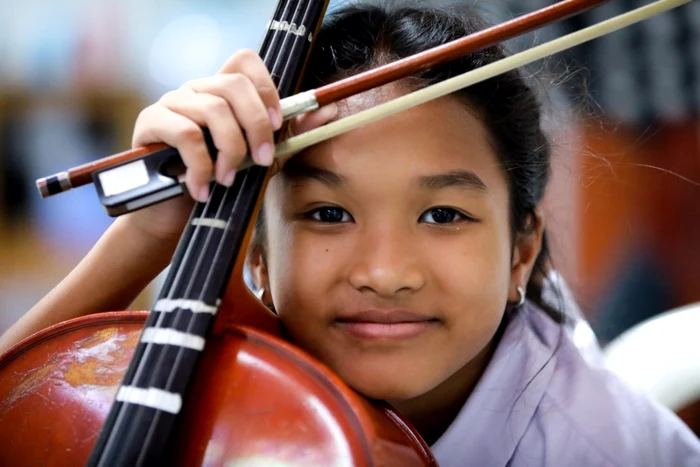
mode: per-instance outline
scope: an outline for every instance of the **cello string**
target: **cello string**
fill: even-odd
[[[213,258],[207,254],[208,248],[203,249],[200,253],[201,257],[195,267],[194,276],[198,275],[203,266],[202,261],[209,260],[213,263],[222,263],[221,256],[221,249],[225,244],[225,240],[226,230],[223,235],[220,237]],[[211,290],[213,286],[217,286],[217,284],[212,284],[216,279],[211,272],[216,268],[209,268],[209,270],[205,270],[206,276],[205,282],[200,289],[198,300],[204,300],[205,295],[219,294],[221,292]],[[231,219],[236,219],[236,223],[241,221],[231,215],[233,212],[238,210],[239,199],[235,199],[233,209],[220,210],[215,214],[214,219],[224,222],[227,229],[232,227]],[[289,23],[296,22],[303,9],[303,15],[308,16],[309,5],[313,4],[310,2],[306,3],[306,9],[304,1],[297,4],[297,9],[291,18],[287,18]],[[242,192],[249,183],[250,179],[253,178],[251,171],[247,171],[243,174],[241,188],[233,192],[234,196],[240,197]],[[280,51],[277,56],[288,57],[292,56],[288,53],[289,41],[285,39],[290,34],[284,34],[284,31],[278,31],[286,37],[280,46]],[[191,285],[185,293],[185,298],[190,298],[192,294]],[[279,60],[277,60],[277,67],[285,70],[289,68],[285,65],[281,65]],[[268,169],[258,168],[256,169],[264,174]],[[228,199],[229,190],[226,191],[225,199]],[[174,382],[171,378],[169,386]],[[176,363],[173,368],[178,368]]]
[[[127,455],[129,447],[136,445],[131,443],[138,430],[128,430],[126,425],[133,427],[138,427],[138,420],[155,409],[138,404],[124,403],[119,407],[119,412],[112,429],[113,434],[107,442],[103,452],[117,452],[121,455]],[[142,355],[137,363],[136,371],[130,381],[122,384],[132,386],[143,387],[143,383],[139,384],[142,380],[144,373],[148,373],[151,368],[150,362],[162,349],[152,342],[143,342],[143,333],[147,331],[145,327],[140,337],[139,344],[143,349]],[[185,265],[204,232],[198,224],[193,230],[191,239],[188,243],[180,268],[174,272],[176,276],[169,290],[161,293],[159,299],[165,296],[172,298],[176,283],[184,273]],[[160,311],[153,328],[163,328],[163,323],[167,318],[168,312]],[[211,203],[212,197],[204,204],[202,212],[206,211]],[[110,458],[110,462],[114,460]]]
[[[287,80],[290,75],[294,73],[293,64],[298,63],[294,58],[300,55],[303,51],[305,47],[305,39],[302,35],[286,34],[286,37],[295,36],[286,41],[282,48],[283,53],[279,54],[273,69],[274,74],[274,68],[283,69],[279,75],[282,81]],[[306,8],[298,10],[290,23],[295,24],[299,26],[309,24],[313,21],[314,12],[318,12],[323,4],[324,0],[311,0],[306,4]],[[267,169],[263,168],[257,167],[255,172],[261,172],[254,175],[253,171],[246,171],[242,186],[238,193],[239,197],[244,196],[249,186],[257,184],[260,175],[266,175]],[[240,222],[239,218],[235,216],[226,216],[225,219],[219,219],[226,222],[228,228],[232,228],[232,222]],[[221,248],[216,253],[214,261],[220,263]],[[280,84],[278,86],[283,93],[290,85],[285,86]],[[213,281],[216,279],[210,276],[204,290],[210,286],[209,281]],[[224,247],[227,239],[223,237],[220,241]],[[234,212],[239,211],[238,204],[234,208]],[[279,59],[281,57],[286,58],[283,62]],[[303,6],[302,2],[299,6]]]
[[[184,298],[175,296],[182,288],[183,282],[187,281],[186,277],[191,277],[192,261],[197,261],[198,246],[202,240],[202,236],[208,237],[212,229],[208,233],[201,223],[197,223],[179,268],[175,272],[175,277],[167,291],[161,292],[161,298]],[[138,387],[151,387],[150,382],[145,382],[151,369],[159,367],[151,365],[153,358],[158,356],[163,357],[163,346],[156,346],[153,342],[139,343],[145,347],[137,365],[137,369],[130,383]],[[125,422],[139,427],[139,421],[143,416],[152,412],[150,408],[141,405],[123,404],[114,426],[117,432]],[[170,312],[160,312],[154,326],[157,330],[164,328],[164,322],[172,318],[173,312],[177,314],[175,318],[178,322],[184,313],[182,309],[177,309]],[[197,218],[207,217],[212,209],[213,196],[210,196],[199,216],[193,216]],[[277,11],[281,11],[286,16],[292,7],[292,2],[285,2],[277,7]],[[273,36],[270,42],[275,43],[275,36],[280,36],[284,31],[275,30],[270,34],[266,32],[265,36]],[[133,442],[136,430],[132,430],[126,441],[129,446]],[[283,17],[272,18],[281,21],[287,18]],[[192,229],[192,218],[187,227]],[[145,449],[145,444],[141,445]]]
[[[287,41],[282,47],[283,52],[279,55],[287,58],[286,63],[281,63],[278,59],[275,67],[283,70],[281,74],[283,80],[294,72],[290,63],[295,56],[299,55],[298,50],[303,49],[305,45],[303,37],[296,37],[291,41]],[[260,182],[260,178],[266,175],[267,169],[258,167],[253,170],[246,171],[244,174],[242,188],[237,192],[239,197],[246,196],[245,192],[253,187]],[[323,5],[323,0],[312,0],[306,4],[306,8],[301,11],[296,12],[292,22],[298,24],[309,24],[310,20],[313,20],[313,12],[319,10],[319,6]],[[239,206],[237,201],[234,207],[231,215],[226,214],[223,216],[217,215],[217,219],[225,222],[228,228],[233,228],[232,222],[240,222],[240,219],[232,214],[240,210]],[[219,246],[212,262],[219,264],[227,262],[221,256],[227,252],[222,251],[222,247],[226,247],[229,239],[222,235]],[[209,274],[200,294],[206,294],[209,289],[216,287],[221,278],[215,277],[215,274]],[[285,91],[285,86],[279,88]],[[198,297],[201,301],[202,296]]]
[[[161,345],[155,359],[150,365],[155,369],[148,380],[146,386],[161,389],[173,394],[184,395],[196,363],[201,355],[203,348],[195,349],[180,345]],[[159,410],[144,417],[142,422],[144,426],[143,438],[135,437],[132,439],[138,440],[142,449],[136,465],[146,464],[151,453],[149,446],[161,446],[165,443],[175,416]],[[198,226],[207,229],[204,240],[188,269],[192,276],[191,280],[185,282],[186,287],[176,295],[188,299],[202,285],[202,277],[212,265],[207,260],[212,256],[210,252],[212,247],[217,245],[217,239],[223,234],[219,228]],[[206,313],[194,313],[181,307],[173,311],[174,315],[171,323],[165,328],[183,332],[186,336],[199,338],[205,346],[208,331],[214,319],[214,314]],[[235,203],[235,190],[216,185],[214,189],[224,195],[218,203],[218,208],[204,213],[203,218],[216,219],[230,211],[233,199]],[[177,379],[176,388],[171,387],[173,378]],[[217,300],[211,298],[205,302],[216,302],[218,307]]]
[[[281,30],[275,30],[275,33],[284,37],[276,57],[288,57],[289,59],[290,55],[287,50],[289,46],[288,34]],[[282,18],[283,22],[289,19],[288,24],[296,21],[303,9],[305,15],[308,16],[309,7],[313,3],[298,2],[296,10],[291,18]],[[224,222],[230,227],[231,216],[228,209],[224,212],[220,211],[214,215],[214,219]],[[211,276],[207,270],[207,279],[200,292],[199,300],[203,300],[203,295],[207,293],[207,289],[211,288],[210,284],[212,280]],[[247,171],[242,174],[242,186],[249,184],[247,182],[250,177],[250,171]],[[196,276],[201,268],[201,262],[210,257],[203,257],[198,260],[194,275]],[[285,65],[281,65],[278,58],[276,66],[285,70],[289,67]],[[192,294],[190,286],[184,295],[188,297]],[[233,195],[240,196],[241,190],[237,189]],[[219,256],[215,255],[213,259],[214,262],[219,262]],[[257,168],[262,171],[266,171],[268,169]],[[228,189],[225,196],[228,199]],[[235,203],[232,211],[236,210]],[[317,4],[322,2],[316,0]],[[217,245],[217,250],[219,249],[219,245]],[[223,242],[222,238],[219,243]],[[264,54],[269,56],[269,53]]]
[[[690,2],[693,0],[659,0],[655,2],[543,44],[441,82],[399,97],[391,101],[360,112],[288,139],[276,145],[275,158],[282,158],[298,152],[312,145],[413,107],[472,85],[589,41]],[[246,168],[254,164],[247,160],[241,167]]]
[[[270,75],[278,90],[280,87],[280,82],[282,78],[282,74],[285,70],[285,66],[289,61],[289,55],[287,51],[292,34],[289,32],[284,31],[281,22],[275,26],[280,34],[281,40],[278,49],[269,51],[265,56],[270,58],[272,62],[269,67]],[[295,5],[297,6],[294,12],[285,22],[291,29],[291,25],[294,24],[305,2],[301,1]],[[270,27],[273,27],[272,22]],[[310,0],[308,4],[312,3]]]
[[[290,10],[295,6],[298,11],[301,2],[295,5],[294,2],[288,1],[279,3],[276,9],[276,13],[270,21],[268,25],[268,30],[264,36],[261,46],[268,49],[260,52],[267,55],[275,53],[278,48],[280,40],[284,41],[286,35],[281,29],[270,29],[274,21],[280,22],[285,21],[289,18]],[[201,214],[201,218],[211,218],[210,206],[211,196]],[[230,188],[226,188],[224,193],[223,198],[227,197],[230,189],[235,189],[235,185]],[[202,258],[198,258],[194,260],[196,262],[195,271],[195,275]],[[178,287],[182,275],[177,276],[174,287]],[[184,299],[190,292],[191,282],[187,287]],[[189,252],[188,256],[193,254],[200,255],[201,252]],[[188,277],[191,277],[193,271],[187,271]],[[219,214],[215,212],[214,218],[219,219]],[[202,225],[198,224],[195,229],[198,230]],[[209,233],[214,232],[210,228]],[[173,297],[172,291],[169,297]],[[214,184],[215,188],[220,185]],[[188,257],[183,261],[188,261]]]
[[[117,423],[121,423],[120,417],[123,417],[123,411],[127,403],[121,402],[117,396],[114,401],[93,448],[87,463],[90,467],[103,464],[100,461],[110,456],[106,452],[113,447],[110,439],[115,437]],[[120,386],[120,390],[124,385],[129,385],[138,369],[137,363],[148,349],[146,344],[138,342],[131,359],[133,361],[129,365]],[[159,315],[150,313],[143,327],[156,325]],[[178,247],[174,256],[174,261],[180,261],[186,251],[182,248]],[[168,282],[172,283],[171,275],[169,274],[164,285],[166,289],[169,287]],[[195,215],[200,206],[196,206],[192,212],[191,217]],[[187,239],[187,228],[183,234],[183,238]]]
[[[235,185],[230,188],[226,188],[219,208],[215,214],[208,206],[201,218],[219,220],[224,221],[228,219],[229,215],[221,207],[225,205],[229,195],[238,196],[239,188]],[[193,284],[192,276],[197,277],[203,266],[203,261],[209,259],[205,253],[206,247],[192,254],[196,255],[194,270],[188,272],[190,280],[186,287],[184,294],[184,298],[191,298]],[[209,228],[206,242],[211,241],[211,236],[216,232],[214,229]],[[284,31],[275,30],[273,34],[285,36]],[[247,174],[244,172],[242,180],[245,181]],[[278,20],[283,21],[287,19],[283,17]],[[200,295],[197,299],[201,300],[204,298]],[[302,3],[303,2],[297,5],[297,11]],[[215,185],[218,187],[224,188],[223,186]],[[204,289],[200,294],[205,292]],[[289,12],[288,9],[284,11]]]
[[[280,2],[277,7],[276,13],[270,23],[277,18],[280,20],[284,20],[285,14],[286,16],[293,3],[288,1],[286,2]],[[274,44],[274,43],[278,37],[284,36],[283,32],[279,30],[274,30],[273,34],[264,34],[263,43],[267,40],[268,44]],[[178,287],[181,280],[183,271],[181,270],[175,279],[168,295],[168,298],[172,298],[174,288]],[[208,213],[211,209],[211,196],[206,203],[199,219],[209,217]],[[187,262],[190,256],[194,254],[189,248],[183,260],[183,263]],[[195,232],[200,232],[200,225],[199,224],[194,228]],[[276,15],[281,11],[281,17]],[[190,220],[188,227],[193,223]]]
[[[282,18],[286,16],[287,9],[290,8],[291,3],[280,1],[272,17],[268,23],[259,47],[257,49],[261,55],[265,52],[272,50],[273,45],[275,41],[279,36],[279,30],[273,30],[276,32],[270,32],[274,21],[278,18]]]
[[[187,266],[194,261],[197,265],[201,260],[200,256],[201,251],[193,251],[194,242],[190,242],[186,253],[183,258],[181,267],[176,271],[176,275],[174,280],[166,295],[168,299],[179,298],[186,298],[187,290],[184,297],[175,297],[181,294],[177,291],[183,287],[183,281],[189,281],[193,273],[192,268]],[[196,224],[193,229],[194,231],[193,237],[200,237],[203,231],[207,236],[206,241],[212,229],[204,230],[205,226],[200,222],[195,221],[212,217],[212,212],[219,209],[221,206],[213,206],[213,201],[214,197],[210,196],[204,206],[202,212],[188,223],[188,228],[192,228],[192,224]],[[285,2],[285,4],[281,3],[278,7],[278,11],[281,10],[285,15],[289,10],[291,2]],[[219,190],[224,187],[220,185],[214,184],[214,190]],[[272,34],[276,36],[280,35],[280,31],[276,31]],[[230,189],[226,189],[223,196],[224,198]],[[215,213],[213,217],[217,219],[218,215]],[[280,20],[285,19],[282,16]],[[188,283],[185,287],[189,287]]]
[[[216,295],[217,307],[220,291],[211,291],[212,276],[215,269],[211,265],[218,262],[226,235],[226,230],[222,233],[219,229],[210,228],[203,247],[194,253],[198,257],[192,270],[187,272],[190,278],[183,295],[184,299],[193,298],[193,289],[199,290],[197,301],[204,301],[206,295]],[[194,363],[199,355],[193,356],[191,351],[183,347],[162,349],[155,368],[161,368],[169,354],[174,356],[172,364],[167,366],[168,373],[164,375],[155,375],[150,378],[149,386],[162,387],[162,376],[166,376],[164,389],[171,393],[174,385],[184,386],[187,381],[181,381],[184,376],[183,371],[191,373]],[[240,195],[240,190],[236,190],[235,185],[231,188],[226,188],[218,209],[211,209],[208,204],[201,217],[224,221],[232,218],[231,214],[239,203]],[[269,50],[263,54],[277,58],[274,68],[287,69],[284,65],[280,66],[280,58],[287,58],[291,55],[287,53],[290,34],[283,30],[275,29],[269,42],[273,46],[279,43],[279,50],[274,54]],[[159,421],[164,414],[158,410],[148,422],[150,425],[142,446],[148,446],[155,436],[159,435]],[[282,17],[278,21],[295,22],[302,11],[309,10],[305,7],[305,2],[298,2],[291,18]],[[200,335],[200,332],[194,333],[192,328],[197,324],[197,316],[192,316],[185,322],[188,334]],[[169,327],[177,329],[179,322],[185,315],[189,316],[189,312],[178,309],[174,324]],[[246,171],[243,175],[241,188],[246,184],[250,171]],[[215,247],[214,257],[213,261],[207,262],[213,256],[209,253],[211,245]],[[215,317],[209,315],[206,323],[210,325]],[[203,283],[198,289],[194,287],[204,276]],[[230,222],[226,222],[226,229],[230,229]],[[212,239],[219,235],[218,242]],[[275,36],[282,37],[281,41]],[[210,267],[204,265],[208,262]],[[283,11],[289,12],[289,8]],[[143,460],[140,456],[139,462]]]
[[[286,89],[292,85],[288,82],[292,79],[293,74],[287,69],[300,60],[304,49],[303,42],[311,39],[311,31],[307,37],[305,33],[305,29],[303,34],[298,30],[296,34],[289,34],[292,43],[290,47],[290,53],[282,67],[282,71],[280,74],[280,81],[278,87],[282,89]],[[302,15],[301,19],[296,23],[299,29],[309,24],[310,17],[316,9],[313,2],[309,2],[308,6]]]
[[[267,48],[277,48],[276,45],[281,37],[283,40],[286,35],[281,29],[274,29],[272,33],[266,34],[263,43],[263,47],[267,41]],[[270,22],[270,26],[274,20],[280,22],[286,20],[294,3],[290,1],[287,1],[278,5],[277,12],[282,11],[281,16],[277,18],[275,16]],[[211,201],[211,197],[210,197],[201,216],[203,218],[212,217],[209,215],[210,211],[209,201]],[[224,197],[228,196],[228,191],[234,187],[226,188]],[[179,274],[175,282],[178,286],[181,278]],[[268,50],[260,53],[273,53]],[[218,218],[218,214],[214,214],[214,218]],[[200,254],[200,252],[193,253],[191,251],[190,254]],[[197,263],[202,259],[196,259]],[[198,224],[196,228],[199,229],[200,225]],[[299,4],[297,4],[297,9],[299,9]],[[191,275],[189,270],[187,275]],[[209,229],[209,233],[213,230]],[[245,178],[245,173],[242,174]],[[214,185],[215,187],[220,185]]]
[[[229,241],[230,237],[235,235],[233,221],[240,223],[239,216],[231,215],[241,209],[240,204],[251,200],[241,200],[248,194],[249,188],[254,188],[266,175],[267,169],[257,168],[254,175],[250,170],[244,174],[241,190],[236,191],[233,209],[220,210],[215,216],[216,220],[224,222],[227,230],[218,238],[218,244],[208,245],[201,253],[202,257],[196,267],[194,275],[198,276],[202,267],[201,263],[205,258],[215,264],[225,264],[231,258],[224,258],[224,253],[232,253],[223,251],[233,243]],[[303,41],[296,37],[291,40],[286,37],[293,35],[287,33],[281,44],[277,57],[286,58],[286,64],[278,58],[272,68],[282,69],[283,78],[291,73],[288,63],[294,56],[295,50],[304,47]],[[204,300],[205,296],[219,295],[223,278],[215,276],[222,273],[216,267],[205,270],[206,276],[205,283],[198,289],[200,294],[199,300]],[[320,11],[319,5],[323,5],[323,0],[316,0],[306,3],[301,2],[291,18],[287,22],[291,24],[308,24],[313,17],[312,7],[316,7],[316,11]],[[173,366],[174,370],[165,388],[169,389],[178,382],[174,379],[179,368],[179,359],[184,358],[185,350],[180,350],[176,361]],[[216,250],[213,256],[208,253],[211,246],[215,246]],[[184,295],[188,298],[192,296],[191,286]],[[238,225],[239,235],[244,233]],[[288,92],[284,87],[281,92]],[[191,326],[187,332],[192,331]],[[228,203],[228,198],[223,202]]]
[[[289,11],[292,7],[292,2],[288,2],[287,7],[279,18],[273,18],[270,22],[268,26],[270,36],[270,40],[268,41],[266,50],[261,49],[260,54],[264,59],[271,60],[275,57],[279,58],[282,55],[280,51],[285,43],[286,37],[287,35],[280,25],[284,22],[290,23],[301,3],[294,4],[296,8],[293,13]],[[274,68],[274,62],[268,65],[268,69],[271,70]]]

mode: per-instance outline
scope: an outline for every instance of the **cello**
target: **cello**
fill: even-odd
[[[275,361],[286,345],[273,346],[273,335],[283,335],[273,315],[245,300],[253,297],[243,288],[230,285],[224,294],[211,292],[218,279],[226,281],[228,263],[222,259],[242,235],[244,245],[251,232],[237,229],[230,221],[237,209],[244,220],[249,212],[240,206],[253,211],[259,201],[246,191],[252,171],[234,187],[235,197],[217,186],[208,203],[196,207],[182,240],[188,248],[179,248],[173,264],[179,273],[188,275],[189,283],[181,284],[182,275],[171,273],[140,338],[136,335],[135,363],[128,368],[102,432],[95,445],[90,463],[152,463],[164,458],[170,463],[220,463],[269,464],[273,459],[290,464],[339,464],[392,463],[404,465],[431,460],[420,441],[406,449],[390,432],[407,435],[406,426],[395,413],[380,404],[372,406],[384,414],[375,421],[367,402],[359,399],[358,409],[349,410],[348,419],[330,421],[328,435],[338,434],[338,427],[364,428],[363,421],[372,420],[370,442],[357,443],[351,434],[339,444],[328,443],[320,447],[308,447],[301,441],[286,443],[284,433],[293,433],[302,438],[310,429],[306,420],[295,413],[282,418],[283,407],[294,407],[294,400],[288,400],[288,391],[303,385],[292,378],[300,366],[306,376],[321,382],[318,392],[300,397],[298,406],[309,411],[309,419],[328,421],[329,408],[319,403],[335,395],[337,400],[352,398],[341,386],[328,392],[323,386],[334,379],[330,373],[324,383],[322,366],[319,372],[305,367],[300,351],[288,348],[289,363]],[[78,359],[87,360],[96,355],[109,353],[105,366],[93,369],[96,377],[82,386],[97,385],[104,373],[119,373],[119,357],[114,345],[133,337],[113,339],[114,334],[93,330],[87,334],[73,336],[73,341],[81,344]],[[20,404],[31,398],[29,387],[39,385],[54,374],[55,369],[70,371],[70,378],[80,377],[81,370],[53,358],[46,366],[33,366],[29,377],[13,387],[12,400]],[[37,425],[57,422],[66,427],[62,435],[70,436],[71,423],[99,411],[98,404],[82,401],[87,410],[80,413],[43,412]],[[62,336],[90,327],[85,321],[73,327],[60,325],[25,342],[25,350],[42,346],[45,353],[56,356],[46,344],[55,336]],[[3,364],[16,362],[29,353],[13,349]],[[236,404],[231,394],[237,394],[240,402],[260,397],[263,406]],[[8,430],[20,431],[23,420],[7,420]],[[242,271],[242,257],[233,255],[233,273]],[[205,258],[212,258],[219,267],[204,271]],[[243,368],[253,369],[273,379],[268,380],[254,373],[244,375]],[[257,355],[245,346],[252,341],[262,353]],[[195,367],[193,378],[181,378],[190,366]],[[280,418],[264,420],[258,430],[255,424],[269,414]],[[115,328],[127,322],[113,315]],[[328,446],[340,446],[330,455],[324,448]],[[75,399],[88,399],[85,392],[74,395]],[[323,438],[322,434],[313,433],[312,442]],[[27,444],[38,438],[37,431],[26,431],[34,437]],[[233,344],[230,335],[244,336]],[[171,365],[148,365],[149,360]],[[48,394],[49,403],[55,404],[53,394]],[[275,379],[283,370],[288,371],[282,378]],[[18,372],[7,364],[8,373]],[[222,231],[210,229],[215,225],[221,226]],[[239,196],[250,196],[247,203]],[[200,335],[196,331],[210,326]],[[233,423],[228,430],[224,422]],[[111,316],[101,315],[107,322]],[[206,256],[191,256],[198,252]]]
[[[242,279],[245,252],[268,173],[265,167],[250,167],[231,188],[215,184],[208,202],[196,204],[176,251],[166,281],[150,313],[130,312],[103,313],[71,320],[49,328],[17,345],[0,358],[0,464],[5,465],[198,465],[269,465],[274,462],[290,465],[436,465],[429,448],[401,416],[385,403],[368,401],[345,386],[330,370],[285,340],[278,320],[247,288]],[[259,51],[283,98],[295,92],[328,0],[283,0],[278,6]]]

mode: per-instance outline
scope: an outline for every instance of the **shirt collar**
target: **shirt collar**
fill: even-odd
[[[462,465],[469,459],[480,465],[507,465],[534,414],[551,379],[555,365],[555,352],[563,329],[542,312],[526,302],[510,319],[492,358],[479,382],[453,422],[442,436],[433,444],[432,449],[441,466]]]

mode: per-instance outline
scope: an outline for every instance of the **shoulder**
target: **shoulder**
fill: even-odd
[[[674,414],[642,394],[631,389],[608,370],[589,364],[566,334],[562,333],[552,356],[554,370],[513,458],[515,466],[519,460],[525,465],[549,465],[545,459],[556,460],[556,465],[647,466],[700,466],[700,442]],[[550,326],[543,321],[547,317],[532,316],[529,325],[536,327]]]
[[[440,465],[445,467],[460,466],[467,464],[491,466],[588,467],[592,466],[623,467],[669,467],[700,466],[700,442],[673,414],[641,394],[634,392],[611,373],[584,357],[563,328],[529,303],[508,320],[504,333],[484,374],[451,425],[432,448]]]

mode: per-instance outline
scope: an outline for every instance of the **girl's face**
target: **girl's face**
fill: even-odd
[[[520,253],[511,254],[508,187],[482,123],[454,98],[443,98],[324,142],[289,160],[283,171],[272,178],[266,194],[267,262],[256,274],[270,294],[275,307],[292,339],[331,367],[352,387],[367,396],[379,399],[410,399],[434,389],[483,354],[501,322],[507,300],[517,300],[516,285],[525,285],[529,271],[522,271]],[[401,88],[392,86],[348,99],[339,105],[339,116],[351,114],[401,93]]]

